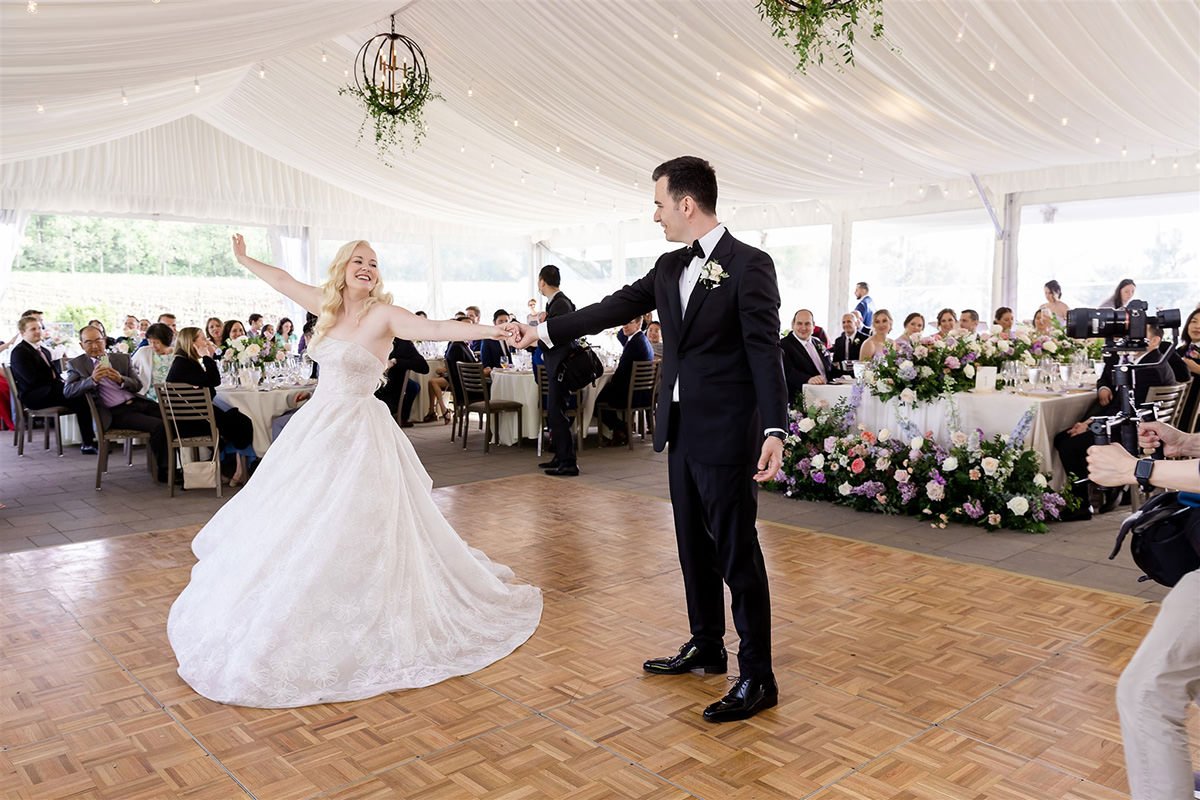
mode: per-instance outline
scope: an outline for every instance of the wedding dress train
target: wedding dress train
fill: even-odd
[[[321,365],[320,385],[272,445],[247,486],[219,510],[193,540],[192,549],[198,559],[187,586],[170,609],[167,631],[183,677],[199,694],[219,702],[259,707],[288,707],[358,699],[398,689],[419,687],[478,670],[511,653],[537,629],[543,605],[539,588],[512,583],[513,573],[466,544],[443,517],[430,497],[431,481],[408,440],[373,393],[384,368],[379,359],[357,343],[324,337],[312,352]]]

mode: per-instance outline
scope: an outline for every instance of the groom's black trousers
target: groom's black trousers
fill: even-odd
[[[723,582],[730,587],[734,624],[740,638],[738,657],[740,677],[765,678],[771,676],[771,615],[767,573],[755,526],[757,510],[757,485],[752,479],[755,469],[753,464],[714,465],[698,463],[689,456],[689,443],[679,438],[679,403],[671,404],[668,459],[669,483],[692,638],[700,646],[721,646],[725,631]]]

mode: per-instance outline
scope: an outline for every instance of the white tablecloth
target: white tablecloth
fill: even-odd
[[[1053,396],[1033,396],[1016,393],[960,393],[956,395],[962,429],[967,433],[980,428],[988,437],[998,434],[1007,437],[1030,407],[1034,408],[1033,423],[1024,445],[1038,454],[1043,468],[1051,470],[1055,488],[1061,488],[1065,480],[1065,472],[1053,447],[1053,436],[1081,419],[1094,399],[1093,391]],[[940,400],[933,403],[920,403],[906,415],[920,432],[932,431],[934,441],[947,446],[951,434],[947,401]],[[871,394],[864,394],[857,416],[857,422],[876,432],[883,428],[899,433],[899,401],[894,399],[885,404]],[[852,385],[805,385],[804,390],[805,400],[820,399],[832,404],[851,395]]]
[[[298,391],[312,392],[316,388],[314,384],[309,386],[280,388],[263,391],[247,389],[231,389],[219,388],[216,393],[219,400],[237,409],[251,419],[253,426],[253,448],[259,457],[263,456],[271,444],[271,424],[273,419],[288,409],[288,397]]]
[[[541,427],[539,387],[532,371],[514,370],[493,370],[491,374],[492,381],[491,394],[493,401],[512,400],[522,403],[521,422],[523,435],[527,439],[536,439]],[[596,400],[601,390],[612,379],[613,371],[606,371],[597,381],[583,390],[583,407],[579,416],[585,433],[591,425]],[[517,443],[517,419],[514,413],[500,415],[499,440],[501,444],[512,445]]]

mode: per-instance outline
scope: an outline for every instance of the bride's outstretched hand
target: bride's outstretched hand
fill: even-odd
[[[538,340],[538,332],[537,328],[515,321],[507,324],[514,329],[514,334],[515,340],[511,343],[518,348],[524,348],[534,345]]]
[[[516,334],[511,327],[513,323],[507,323],[502,325],[493,327],[493,331],[490,338],[497,340],[502,340],[511,341]]]
[[[243,236],[239,233],[235,233],[232,238],[233,251],[236,259],[239,263],[246,255],[246,246]]]

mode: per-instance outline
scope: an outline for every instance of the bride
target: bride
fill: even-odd
[[[481,669],[512,652],[532,635],[540,620],[543,599],[537,587],[512,583],[513,573],[464,543],[430,499],[431,481],[407,438],[389,416],[386,405],[374,397],[394,338],[431,340],[502,339],[509,333],[500,328],[449,321],[428,321],[394,305],[383,289],[374,251],[366,241],[347,242],[336,254],[323,287],[304,285],[282,270],[249,258],[241,234],[233,236],[233,251],[239,263],[309,311],[319,314],[311,353],[321,366],[320,385],[276,440],[247,485],[214,515],[191,543],[197,561],[189,583],[170,609],[167,635],[178,659],[180,676],[200,694],[218,702],[259,707],[289,707],[358,699],[394,690],[424,686]]]

